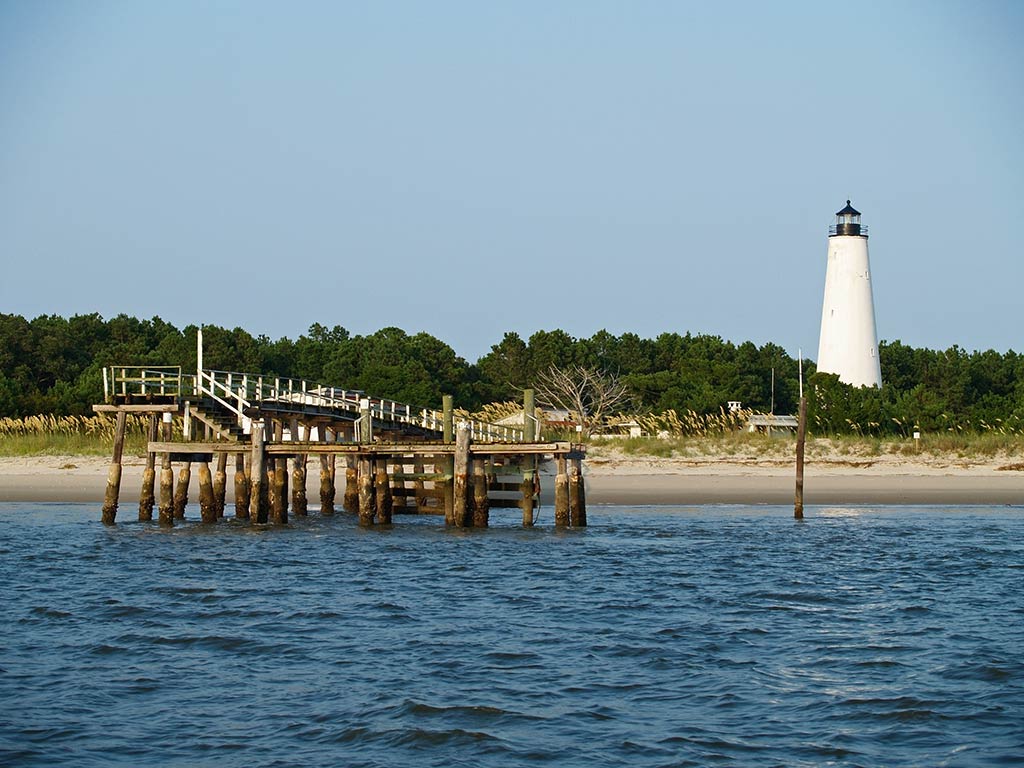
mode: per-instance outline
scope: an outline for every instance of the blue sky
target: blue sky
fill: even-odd
[[[506,332],[561,328],[572,334],[695,332],[816,352],[829,223],[850,197],[868,224],[879,336],[918,346],[1022,351],[1024,185],[1024,5],[1012,2],[783,3],[583,2],[47,2],[0,0],[0,311],[32,317],[42,313],[159,316],[178,325],[210,323],[293,339],[315,322],[365,334],[390,325],[434,334],[474,361]]]

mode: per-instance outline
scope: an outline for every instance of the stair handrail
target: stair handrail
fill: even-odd
[[[207,369],[200,372],[196,387],[197,393],[210,397],[236,415],[240,424],[246,410],[263,401],[285,402],[362,414],[362,401],[367,400],[371,418],[387,423],[397,423],[437,432],[443,432],[444,413],[432,408],[418,408],[386,398],[373,398],[360,391],[349,390],[293,378]],[[488,442],[522,442],[525,430],[483,421],[469,419],[472,439]]]

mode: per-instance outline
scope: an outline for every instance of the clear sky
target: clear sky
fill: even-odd
[[[435,334],[472,362],[507,332],[562,328],[571,334],[693,332],[817,352],[828,226],[849,197],[868,225],[879,336],[917,346],[1024,351],[1024,2],[737,3],[649,2],[144,2],[0,0],[0,311],[33,317],[43,313],[159,316],[177,325],[210,323],[294,339],[315,322],[365,334],[390,325]]]

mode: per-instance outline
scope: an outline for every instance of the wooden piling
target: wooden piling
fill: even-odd
[[[360,496],[358,477],[357,460],[355,456],[349,455],[346,458],[346,484],[343,499],[343,509],[350,514],[359,514]]]
[[[308,511],[308,503],[306,489],[306,455],[297,455],[293,460],[292,485],[292,510],[295,515],[300,516],[306,516]]]
[[[280,525],[288,524],[288,494],[287,483],[288,479],[287,466],[287,459],[278,458],[274,460],[276,465],[272,485],[270,520],[271,524]]]
[[[569,482],[566,465],[566,458],[562,455],[557,455],[556,460],[557,467],[555,481],[554,512],[555,527],[567,527],[570,523],[570,505]]]
[[[393,500],[388,469],[388,459],[379,457],[376,461],[375,494],[377,523],[387,525],[392,524]]]
[[[453,468],[453,500],[451,525],[463,527],[472,522],[469,516],[469,488],[468,481],[470,434],[469,425],[461,421],[456,431],[455,450]]]
[[[245,453],[236,453],[235,458],[235,473],[234,477],[235,499],[235,519],[248,519],[250,512],[250,501],[251,483],[246,468]]]
[[[178,482],[174,492],[174,515],[175,519],[184,519],[188,500],[188,496],[191,473],[191,462],[185,461],[179,472]]]
[[[421,476],[424,472],[424,463],[422,455],[416,454],[413,461],[413,474],[417,476],[413,484],[416,512],[420,514],[428,512],[428,498],[425,492],[425,483]]]
[[[269,510],[269,478],[265,458],[264,425],[255,423],[252,425],[251,442],[251,457],[250,504],[250,523],[255,524],[263,524],[267,522]]]
[[[119,498],[119,494],[122,471],[122,457],[126,418],[126,414],[123,410],[117,412],[112,460],[109,469],[104,504],[102,510],[102,522],[110,526],[115,522]]]
[[[226,472],[228,455],[224,452],[219,452],[216,458],[216,469],[213,479],[213,501],[215,516],[219,519],[224,516],[226,492]]]
[[[474,458],[472,462],[473,491],[472,522],[473,527],[482,528],[489,526],[489,509],[488,482],[486,473],[485,460],[481,458]]]
[[[358,460],[358,507],[359,521],[361,525],[369,526],[373,525],[376,513],[374,487],[374,478],[372,470],[372,462],[368,456],[360,456]]]
[[[170,452],[164,452],[161,457],[160,494],[159,509],[159,523],[163,526],[173,526],[173,470]],[[169,441],[172,433],[171,414],[167,413],[163,417],[163,441]]]
[[[442,395],[442,432],[443,442],[447,444],[452,443],[454,439],[453,410],[453,397],[450,395]]]
[[[307,458],[305,454],[296,454],[292,460],[292,486],[291,497],[293,514],[300,516],[306,516],[308,511],[308,503],[306,489],[306,468]],[[297,418],[292,418],[290,429],[290,441],[299,442],[309,435],[303,435],[303,430],[308,428],[300,426]]]
[[[580,459],[576,458],[572,460],[568,481],[569,499],[569,522],[572,527],[586,527],[587,523],[585,489],[582,471],[582,463]]]
[[[165,452],[161,470],[160,485],[159,521],[162,526],[172,526],[174,518],[173,489],[173,469],[170,460],[170,454]]]
[[[799,404],[799,414],[796,449],[796,480],[794,514],[795,519],[803,519],[804,493],[804,461],[806,430],[806,398],[801,396]]]
[[[215,503],[215,498],[212,475],[208,463],[204,461],[199,463],[198,475],[199,483],[199,498],[201,517],[202,523],[215,523],[217,520],[217,513]]]
[[[143,473],[142,486],[140,494],[139,511],[139,521],[151,521],[153,517],[153,510],[155,502],[154,490],[155,478],[155,464],[156,454],[149,450],[147,445],[147,452],[146,463]],[[158,435],[158,418],[157,414],[150,414],[147,435],[148,443],[156,442]]]
[[[533,527],[534,523],[534,495],[535,485],[534,470],[528,469],[523,472],[523,479],[520,485],[520,491],[522,495],[521,503],[522,515],[522,522],[524,527]],[[528,459],[525,456],[521,458],[524,462]]]
[[[320,489],[321,515],[334,515],[335,492],[334,475],[331,464],[334,459],[334,455],[320,454]],[[328,433],[326,425],[321,425],[319,432],[321,442],[329,443]]]

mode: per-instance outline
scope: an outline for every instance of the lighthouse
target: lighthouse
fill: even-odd
[[[841,381],[856,386],[881,386],[882,382],[878,350],[868,250],[868,229],[860,223],[861,215],[847,200],[846,206],[836,213],[836,220],[829,230],[827,264],[817,365],[819,371],[837,374]]]

